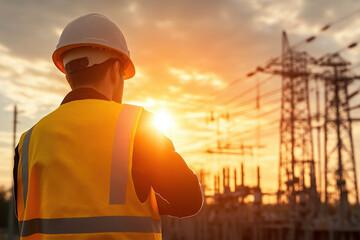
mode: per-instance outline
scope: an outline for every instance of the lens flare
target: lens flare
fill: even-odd
[[[162,131],[165,131],[169,129],[172,125],[172,121],[171,117],[169,113],[165,111],[160,111],[155,114],[155,124],[158,129]]]

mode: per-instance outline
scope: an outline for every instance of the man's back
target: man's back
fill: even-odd
[[[81,218],[81,225],[74,229],[57,225],[55,232],[59,232],[61,228],[65,234],[71,233],[77,229],[81,232],[107,232],[111,231],[138,232],[160,231],[158,224],[159,214],[157,208],[154,192],[150,192],[150,197],[143,203],[138,200],[131,174],[132,160],[132,152],[137,123],[142,110],[140,107],[120,104],[110,101],[94,99],[77,100],[62,105],[56,110],[39,121],[33,128],[28,142],[24,141],[25,133],[21,138],[18,151],[23,154],[28,143],[28,158],[20,156],[17,194],[18,202],[18,217],[19,221],[35,219],[41,219],[36,223],[29,221],[22,222],[30,225],[24,229],[23,237],[28,229],[32,230],[28,234],[36,231],[36,225],[41,221],[49,221],[43,226],[55,224],[56,222],[51,223],[51,219],[69,219],[67,224],[72,223],[74,218]],[[93,224],[97,225],[94,217],[100,217],[98,222],[113,222],[114,228],[108,227],[96,229],[88,229]],[[52,231],[51,228],[45,229],[39,229],[39,231]],[[130,222],[129,229],[126,229],[125,222]],[[124,216],[132,216],[124,220]],[[120,219],[112,218],[119,215]],[[26,191],[23,186],[28,186]]]
[[[153,115],[139,107],[122,104],[124,80],[132,78],[135,74],[135,67],[130,57],[130,52],[121,30],[108,18],[100,14],[92,13],[80,17],[70,22],[63,31],[52,57],[56,67],[66,75],[66,79],[72,90],[64,99],[59,108],[47,116],[22,136],[14,156],[14,189],[21,237],[41,239],[63,238],[98,239],[161,239],[159,214],[183,217],[194,215],[201,209],[203,198],[201,189],[198,179],[175,149],[170,139],[154,130],[150,123]]]

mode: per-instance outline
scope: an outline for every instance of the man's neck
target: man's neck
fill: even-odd
[[[113,100],[113,95],[110,87],[102,86],[85,85],[81,86],[80,86],[74,89],[71,90],[73,91],[78,89],[89,88],[90,88],[103,95],[108,99],[111,100]]]
[[[61,105],[72,101],[86,99],[96,99],[110,101],[107,97],[92,88],[82,87],[84,88],[77,88],[68,93],[63,100],[61,104]]]

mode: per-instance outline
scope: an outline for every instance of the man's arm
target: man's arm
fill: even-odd
[[[203,201],[203,194],[197,177],[187,165],[182,157],[176,152],[172,143],[166,136],[156,129],[154,124],[153,115],[146,111],[144,111],[140,119],[137,131],[135,138],[133,160],[133,177],[136,191],[141,202],[146,199],[151,185],[157,194],[157,199],[160,215],[169,215],[179,217],[184,217],[194,215],[201,209]]]

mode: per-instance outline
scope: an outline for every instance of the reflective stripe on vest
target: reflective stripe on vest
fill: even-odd
[[[99,217],[71,218],[45,219],[33,219],[19,222],[20,226],[22,230],[20,234],[22,238],[36,233],[49,234],[69,234],[94,233],[117,232],[126,232],[149,233],[160,233],[161,231],[160,220],[154,219],[150,217],[126,216],[103,216]]]
[[[129,166],[130,149],[130,145],[132,133],[133,124],[139,109],[138,107],[129,105],[124,105],[118,117],[114,140],[111,168],[110,195],[110,204],[124,204],[126,197]]]
[[[23,191],[23,195],[24,209],[26,206],[27,197],[28,191],[28,182],[29,178],[28,169],[28,160],[29,144],[33,128],[33,127],[26,133],[22,146],[22,152],[21,156],[22,166],[22,177]]]

